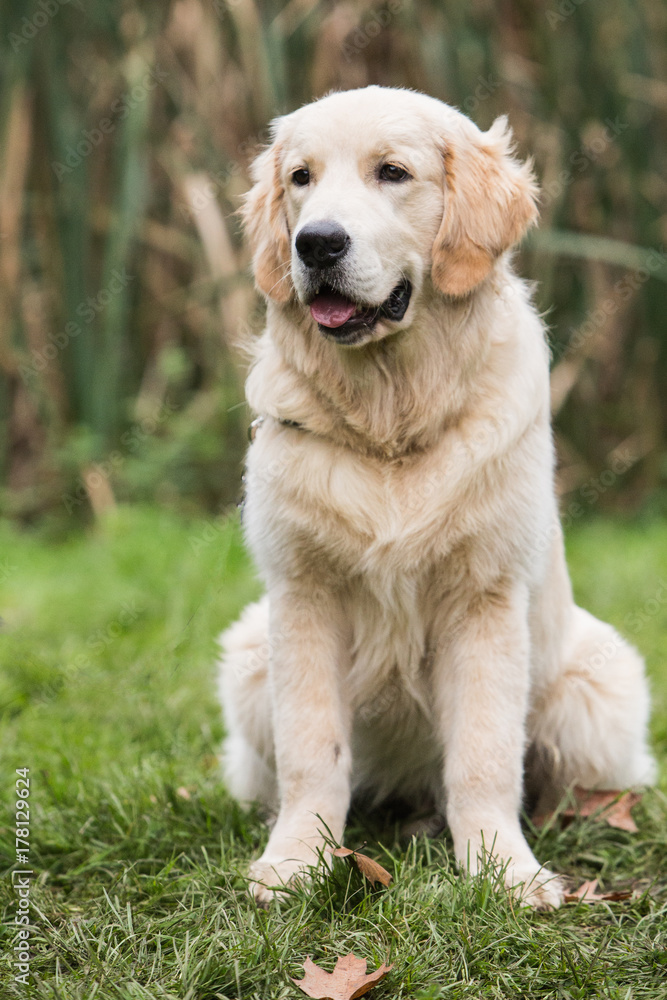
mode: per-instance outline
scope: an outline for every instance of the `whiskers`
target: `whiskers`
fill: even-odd
[[[284,261],[274,268],[268,273],[267,277],[270,278],[277,272],[284,271],[270,287],[267,294],[270,296],[281,284],[284,281],[290,277],[290,273],[291,261]]]

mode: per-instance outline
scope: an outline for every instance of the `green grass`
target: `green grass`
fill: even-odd
[[[336,956],[351,951],[368,959],[369,970],[388,959],[395,967],[373,993],[374,998],[639,998],[664,996],[667,971],[667,803],[661,790],[650,792],[635,812],[641,830],[636,836],[587,822],[528,834],[538,855],[575,881],[597,876],[607,888],[637,883],[642,894],[633,900],[597,906],[569,905],[552,915],[520,911],[494,883],[493,872],[471,881],[455,872],[448,838],[400,843],[395,826],[381,817],[354,816],[346,839],[352,847],[361,843],[395,875],[390,889],[372,890],[344,861],[268,912],[258,911],[245,891],[245,865],[263,844],[267,830],[255,815],[239,811],[218,780],[215,753],[223,733],[213,687],[216,634],[258,590],[233,521],[186,521],[158,511],[126,507],[89,532],[60,543],[1,527],[0,597],[5,625],[0,637],[2,663],[1,802],[12,803],[16,767],[30,767],[33,952],[31,985],[16,984],[9,966],[16,898],[7,875],[1,882],[3,961],[0,971],[0,997],[189,999],[299,997],[290,981],[307,955],[331,971]],[[648,658],[655,699],[653,736],[664,771],[667,730],[667,603],[661,602],[660,580],[667,580],[667,527],[594,523],[577,527],[569,539],[569,556],[579,600],[629,633]],[[10,868],[14,857],[13,809],[0,817],[3,867]]]

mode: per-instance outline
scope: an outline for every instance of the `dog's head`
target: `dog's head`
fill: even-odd
[[[529,165],[517,162],[511,155],[511,135],[502,117],[484,134],[466,116],[432,98],[408,91],[371,87],[359,90],[335,93],[274,122],[272,144],[254,161],[254,186],[248,194],[243,211],[251,244],[257,285],[270,299],[283,304],[295,299],[310,314],[324,336],[342,345],[357,346],[409,327],[425,294],[466,297],[490,274],[498,257],[517,242],[536,218],[537,188]]]

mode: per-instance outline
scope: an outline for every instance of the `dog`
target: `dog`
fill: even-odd
[[[504,117],[484,133],[456,109],[417,92],[373,86],[329,95],[272,123],[272,143],[257,157],[243,210],[257,286],[267,302],[266,330],[257,341],[246,388],[249,404],[258,416],[247,457],[244,532],[267,591],[223,636],[220,689],[227,734],[222,761],[228,789],[243,803],[258,802],[277,815],[264,853],[251,867],[252,891],[261,905],[316,863],[329,837],[340,843],[352,795],[378,803],[395,796],[418,807],[429,801],[447,818],[459,864],[473,874],[488,856],[498,863],[507,886],[528,905],[552,909],[563,899],[561,881],[535,858],[521,830],[520,811],[527,786],[539,790],[541,807],[555,804],[569,786],[619,789],[652,782],[655,768],[647,745],[648,693],[642,659],[614,629],[575,605],[567,572],[554,485],[554,451],[550,426],[548,345],[528,287],[512,270],[510,250],[536,220],[538,191],[530,164],[517,161]]]

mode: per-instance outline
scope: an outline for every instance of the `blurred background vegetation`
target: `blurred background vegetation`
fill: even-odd
[[[376,83],[417,88],[458,106],[483,128],[507,112],[522,155],[532,154],[544,189],[541,228],[522,248],[518,266],[537,284],[536,299],[550,326],[553,349],[553,399],[566,523],[605,508],[655,512],[667,507],[666,396],[667,164],[667,4],[653,0],[388,0],[384,2],[309,0],[15,0],[0,7],[0,496],[2,512],[25,523],[75,524],[119,500],[151,500],[187,511],[220,511],[237,500],[249,415],[242,396],[243,365],[234,345],[263,322],[235,212],[248,185],[248,164],[266,138],[268,120],[332,89]]]

